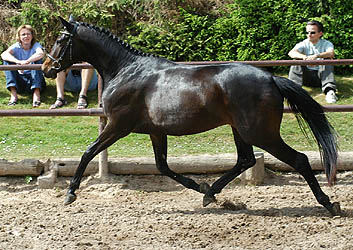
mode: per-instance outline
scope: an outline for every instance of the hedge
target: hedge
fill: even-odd
[[[57,20],[57,16],[75,15],[77,19],[107,28],[138,49],[144,52],[151,53],[177,61],[259,60],[274,60],[289,59],[287,53],[295,44],[305,38],[305,22],[313,19],[321,21],[325,27],[324,38],[330,40],[335,46],[336,58],[351,58],[353,47],[351,43],[353,36],[353,6],[350,1],[342,0],[243,0],[225,1],[221,6],[219,1],[200,0],[196,1],[186,0],[182,1],[162,0],[157,1],[117,0],[78,0],[74,1],[54,0],[35,0],[29,1],[7,0],[13,2],[21,3],[18,13],[7,21],[15,28],[23,23],[29,23],[38,31],[41,43],[50,48],[60,29],[60,25]],[[341,66],[338,71],[346,73],[352,73],[352,66]],[[195,6],[196,2],[202,7]]]

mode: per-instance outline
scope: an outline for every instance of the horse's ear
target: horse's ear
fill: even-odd
[[[62,24],[69,32],[73,30],[73,25],[70,23],[66,21],[66,20],[59,16],[59,18]]]

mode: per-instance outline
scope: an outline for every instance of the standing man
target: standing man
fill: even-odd
[[[333,69],[333,65],[308,65],[306,66],[294,65],[290,67],[289,79],[300,85],[304,85],[316,87],[321,87],[323,92],[326,96],[326,103],[334,103],[337,101],[336,92],[336,86],[334,78]],[[317,21],[308,21],[306,28],[307,39],[295,45],[295,46],[288,54],[292,59],[311,60],[315,60],[332,59],[334,56],[334,47],[331,42],[322,38],[324,29],[322,23]]]

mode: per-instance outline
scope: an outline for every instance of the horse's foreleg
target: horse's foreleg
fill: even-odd
[[[70,183],[68,191],[65,200],[65,206],[75,201],[76,197],[75,190],[78,189],[84,172],[89,162],[98,154],[102,151],[107,148],[119,139],[127,135],[129,133],[119,134],[116,129],[112,124],[113,123],[109,123],[104,129],[97,139],[89,146],[81,158],[79,165]]]
[[[237,154],[238,156],[236,165],[222,176],[209,187],[209,185],[205,183],[201,183],[202,191],[205,195],[203,199],[203,207],[208,205],[216,200],[214,195],[221,192],[224,187],[243,172],[248,169],[255,165],[256,162],[252,147],[252,146],[245,143],[241,138],[235,129],[233,127],[233,134],[237,148]]]
[[[185,177],[180,174],[176,173],[169,168],[167,162],[167,136],[165,135],[153,135],[151,134],[150,136],[152,143],[154,151],[156,164],[157,168],[161,173],[162,174],[167,176],[171,178],[186,187],[194,190],[198,192],[200,192],[200,186],[196,182],[189,178]]]

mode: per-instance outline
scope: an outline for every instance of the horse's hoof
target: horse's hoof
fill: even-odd
[[[203,198],[203,206],[205,207],[211,203],[216,202],[216,198],[214,196],[209,194],[211,190],[211,186],[210,188],[209,184],[205,183],[200,183],[200,192],[205,194]]]
[[[64,205],[68,205],[72,203],[76,200],[76,195],[71,193],[67,193],[64,203]]]
[[[215,203],[217,201],[215,197],[214,196],[210,196],[206,195],[203,197],[203,207],[205,207],[212,203]]]
[[[211,187],[207,183],[203,182],[204,183],[200,183],[200,192],[206,194],[210,191]]]
[[[339,202],[334,202],[333,204],[332,202],[332,207],[330,211],[331,215],[334,216],[341,216],[342,214],[342,213]]]

